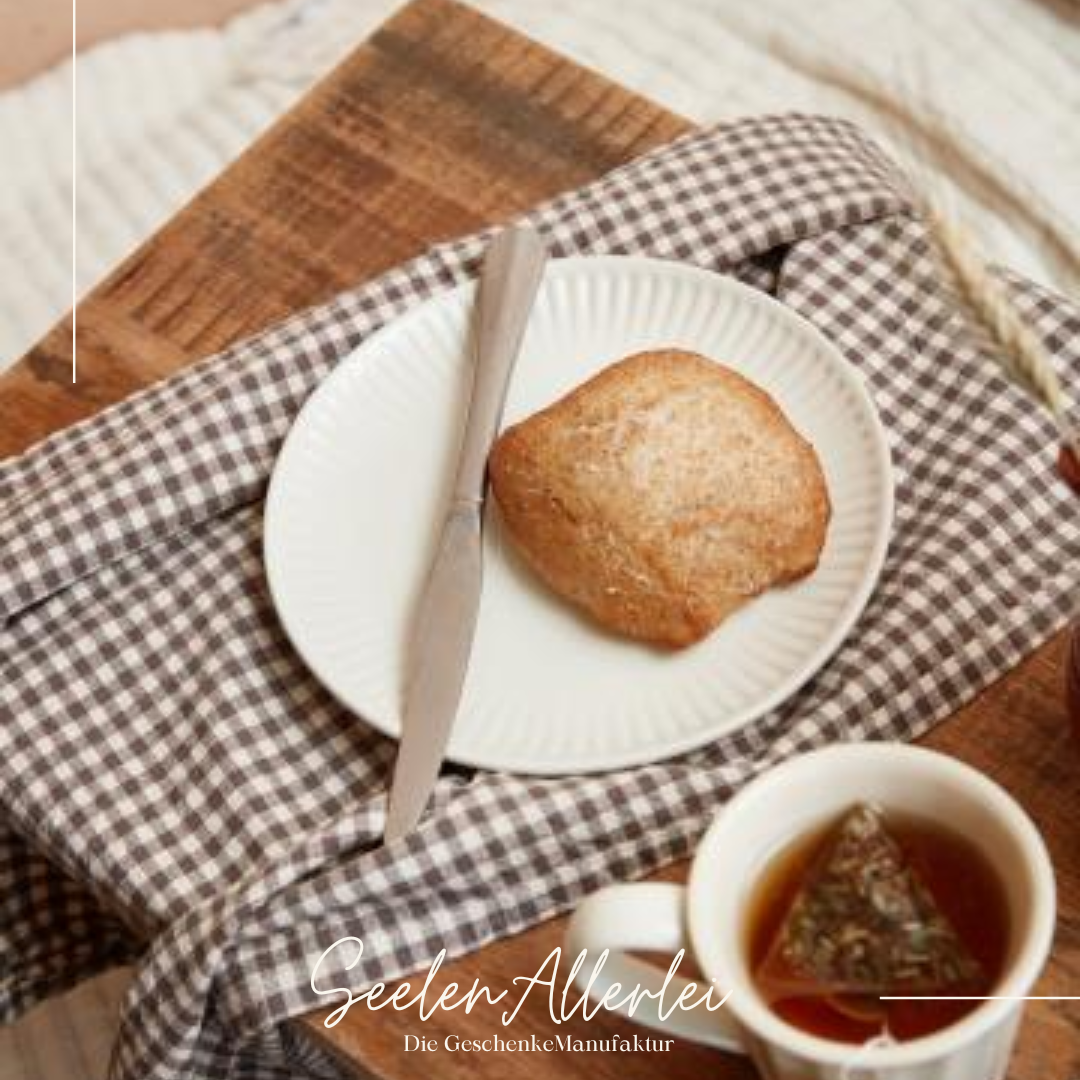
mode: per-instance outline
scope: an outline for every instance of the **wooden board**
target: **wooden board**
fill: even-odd
[[[207,354],[402,262],[434,242],[507,217],[567,187],[578,186],[688,129],[689,124],[448,0],[429,0],[408,6],[302,100],[230,168],[113,273],[78,308],[78,381],[73,387],[71,320],[63,322],[0,379],[0,456],[18,451],[40,438]]]
[[[71,386],[71,323],[62,323],[0,381],[0,455],[15,453],[40,437],[300,308],[322,300],[415,254],[432,242],[511,215],[551,193],[574,187],[688,129],[687,122],[448,0],[420,0],[401,11],[79,306],[79,381]],[[1080,993],[1080,756],[1068,739],[1062,701],[1063,640],[1060,636],[926,740],[984,770],[1017,794],[1046,834],[1059,872],[1061,915],[1054,957],[1039,992]],[[404,1034],[488,1039],[493,1035],[598,1038],[635,1031],[610,1015],[555,1028],[540,997],[534,997],[508,1030],[499,1025],[500,1007],[478,1006],[471,1015],[437,1013],[424,1025],[411,1013],[354,1011],[330,1032],[314,1014],[303,1027],[355,1065],[358,1074],[383,1078],[476,1077],[595,1078],[710,1075],[731,1080],[753,1076],[744,1060],[678,1042],[669,1054],[466,1054],[404,1052]],[[1080,1076],[1080,1013],[1074,1003],[1032,1005],[1011,1080],[1063,1080]],[[445,966],[437,983],[483,981],[496,993],[518,976],[532,974],[562,936],[560,919]],[[678,878],[686,869],[676,865],[661,876]]]

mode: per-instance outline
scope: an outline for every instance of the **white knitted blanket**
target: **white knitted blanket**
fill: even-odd
[[[481,9],[692,119],[702,121],[790,109],[846,114],[886,136],[898,121],[928,133],[940,174],[993,257],[1048,283],[1071,289],[1080,279],[1080,31],[1058,5],[1031,0],[815,0],[758,0],[754,4],[710,0],[607,0],[477,0]],[[190,197],[396,5],[390,0],[280,0],[238,18],[222,30],[132,36],[102,45],[78,60],[77,249],[74,292],[79,296]],[[72,296],[71,64],[65,64],[0,99],[0,368],[17,356],[71,305]]]

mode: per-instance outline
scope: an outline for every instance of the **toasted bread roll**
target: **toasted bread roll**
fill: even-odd
[[[746,601],[773,586],[804,577],[817,566],[831,511],[824,476],[814,448],[796,432],[770,395],[734,371],[690,351],[660,350],[633,355],[611,366],[551,406],[505,431],[494,447],[489,462],[492,488],[509,532],[532,567],[551,588],[613,630],[630,637],[671,646],[685,646],[703,638]]]

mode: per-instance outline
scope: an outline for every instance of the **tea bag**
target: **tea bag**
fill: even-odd
[[[978,982],[983,971],[939,907],[874,807],[860,804],[847,813],[831,833],[808,872],[754,977],[761,989],[772,1001],[784,997],[842,997],[844,1011],[870,1021],[879,1010],[882,995],[927,995],[952,993]]]

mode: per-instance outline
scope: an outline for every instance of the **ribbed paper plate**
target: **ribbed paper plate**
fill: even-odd
[[[548,269],[511,385],[503,423],[522,419],[629,352],[661,346],[690,348],[730,365],[765,388],[816,448],[825,469],[834,512],[821,564],[810,579],[752,602],[703,643],[682,652],[659,651],[606,634],[581,618],[546,590],[515,557],[492,507],[486,523],[484,592],[473,655],[449,750],[450,759],[489,768],[543,774],[605,770],[667,757],[706,743],[778,706],[816,672],[851,631],[874,586],[887,546],[893,505],[889,456],[880,421],[858,375],[813,327],[771,298],[726,278],[672,262],[613,257],[554,261]],[[342,702],[379,730],[397,735],[408,626],[442,515],[464,405],[462,373],[468,360],[472,285],[437,296],[370,338],[329,376],[301,411],[275,467],[266,507],[265,553],[271,592],[288,635],[313,672]]]

